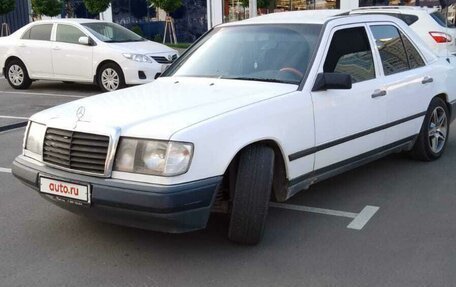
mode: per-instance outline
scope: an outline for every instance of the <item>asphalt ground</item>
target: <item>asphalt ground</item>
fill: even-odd
[[[0,132],[0,286],[259,286],[455,286],[456,278],[456,194],[455,190],[456,128],[451,129],[452,134],[444,157],[433,163],[416,162],[403,155],[393,155],[365,166],[315,185],[282,205],[270,209],[264,240],[257,246],[242,246],[233,244],[226,239],[227,218],[223,216],[212,217],[206,230],[180,235],[172,235],[111,225],[74,215],[49,203],[18,182],[8,171],[15,156],[20,153],[24,128]],[[98,88],[89,85],[37,82],[27,91],[14,91],[8,87],[5,80],[0,79],[0,127],[19,122],[36,112],[55,105],[98,93]]]

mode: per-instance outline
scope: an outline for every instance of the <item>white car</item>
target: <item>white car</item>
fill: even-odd
[[[330,17],[333,12],[319,11],[305,11],[273,14],[216,27],[194,45],[157,80],[149,84],[79,100],[49,109],[31,116],[25,136],[23,154],[15,159],[12,170],[14,175],[45,198],[65,209],[114,223],[167,232],[185,232],[204,228],[212,211],[230,213],[229,239],[241,243],[257,243],[262,235],[271,195],[278,201],[284,201],[314,183],[394,152],[411,151],[417,158],[428,161],[438,159],[446,148],[450,124],[456,113],[456,57],[438,58],[403,21],[382,15]]]
[[[351,14],[380,14],[389,15],[400,19],[409,25],[436,54],[440,56],[456,55],[456,29],[453,23],[446,21],[442,13],[435,8],[404,6],[376,6],[372,7],[366,7],[355,9],[349,12]]]
[[[34,22],[25,26],[11,35],[0,39],[0,68],[11,86],[17,89],[28,89],[34,80],[55,80],[67,82],[97,83],[103,91],[113,91],[129,85],[137,85],[151,82],[163,72],[178,56],[178,52],[164,45],[147,40],[119,25],[113,23],[89,19],[59,19]]]

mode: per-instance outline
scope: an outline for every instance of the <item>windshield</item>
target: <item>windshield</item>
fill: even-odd
[[[104,42],[120,43],[121,42],[130,42],[145,41],[142,37],[127,29],[117,24],[112,23],[100,22],[95,23],[85,23],[81,25],[86,27],[95,37]]]
[[[187,53],[181,58],[163,76],[209,77],[219,78],[299,84],[306,73],[310,61],[317,44],[322,25],[309,24],[303,25],[253,25],[222,27],[213,31],[200,41]]]

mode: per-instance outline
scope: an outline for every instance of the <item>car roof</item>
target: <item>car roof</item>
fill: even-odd
[[[349,12],[357,12],[355,13],[364,12],[395,12],[399,13],[404,12],[416,12],[420,12],[431,13],[436,11],[439,9],[426,7],[408,6],[365,6],[367,7],[362,7],[354,9],[353,9]]]
[[[322,24],[326,22],[330,17],[340,14],[341,12],[340,10],[336,10],[320,10],[316,11],[308,10],[302,11],[282,12],[278,12],[260,16],[241,21],[228,23],[221,25],[223,26],[227,26],[243,24],[259,24],[286,23],[305,24],[303,23],[312,24]]]
[[[308,10],[304,11],[282,12],[273,13],[248,19],[246,20],[228,23],[219,26],[222,27],[257,24],[324,24],[329,21],[336,20],[340,20],[341,22],[354,23],[377,21],[391,21],[395,22],[401,21],[391,16],[379,14],[380,15],[364,15],[361,13],[351,14],[345,13],[348,11],[337,10],[334,9],[330,10]]]
[[[102,21],[95,19],[77,18],[67,18],[63,19],[57,19],[45,20],[41,20],[33,22],[33,24],[41,24],[60,23],[75,23],[80,24],[98,22],[108,22],[106,21]]]

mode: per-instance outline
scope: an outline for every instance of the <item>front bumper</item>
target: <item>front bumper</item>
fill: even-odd
[[[138,85],[148,83],[154,81],[157,75],[162,73],[168,66],[157,63],[141,63],[128,60],[121,65],[125,79],[126,85]],[[140,76],[140,72],[142,73]]]
[[[72,204],[56,196],[40,193],[41,196],[59,206],[72,212],[115,224],[157,231],[172,233],[181,233],[205,228],[210,214],[212,204],[215,199],[217,189],[222,179],[222,176],[187,183],[167,186],[159,185],[133,183],[117,180],[85,176],[48,167],[23,156],[18,156],[13,163],[12,170],[13,175],[25,184],[35,190],[39,192],[39,176],[45,176],[61,180],[79,183],[88,183],[91,187],[91,206]]]

